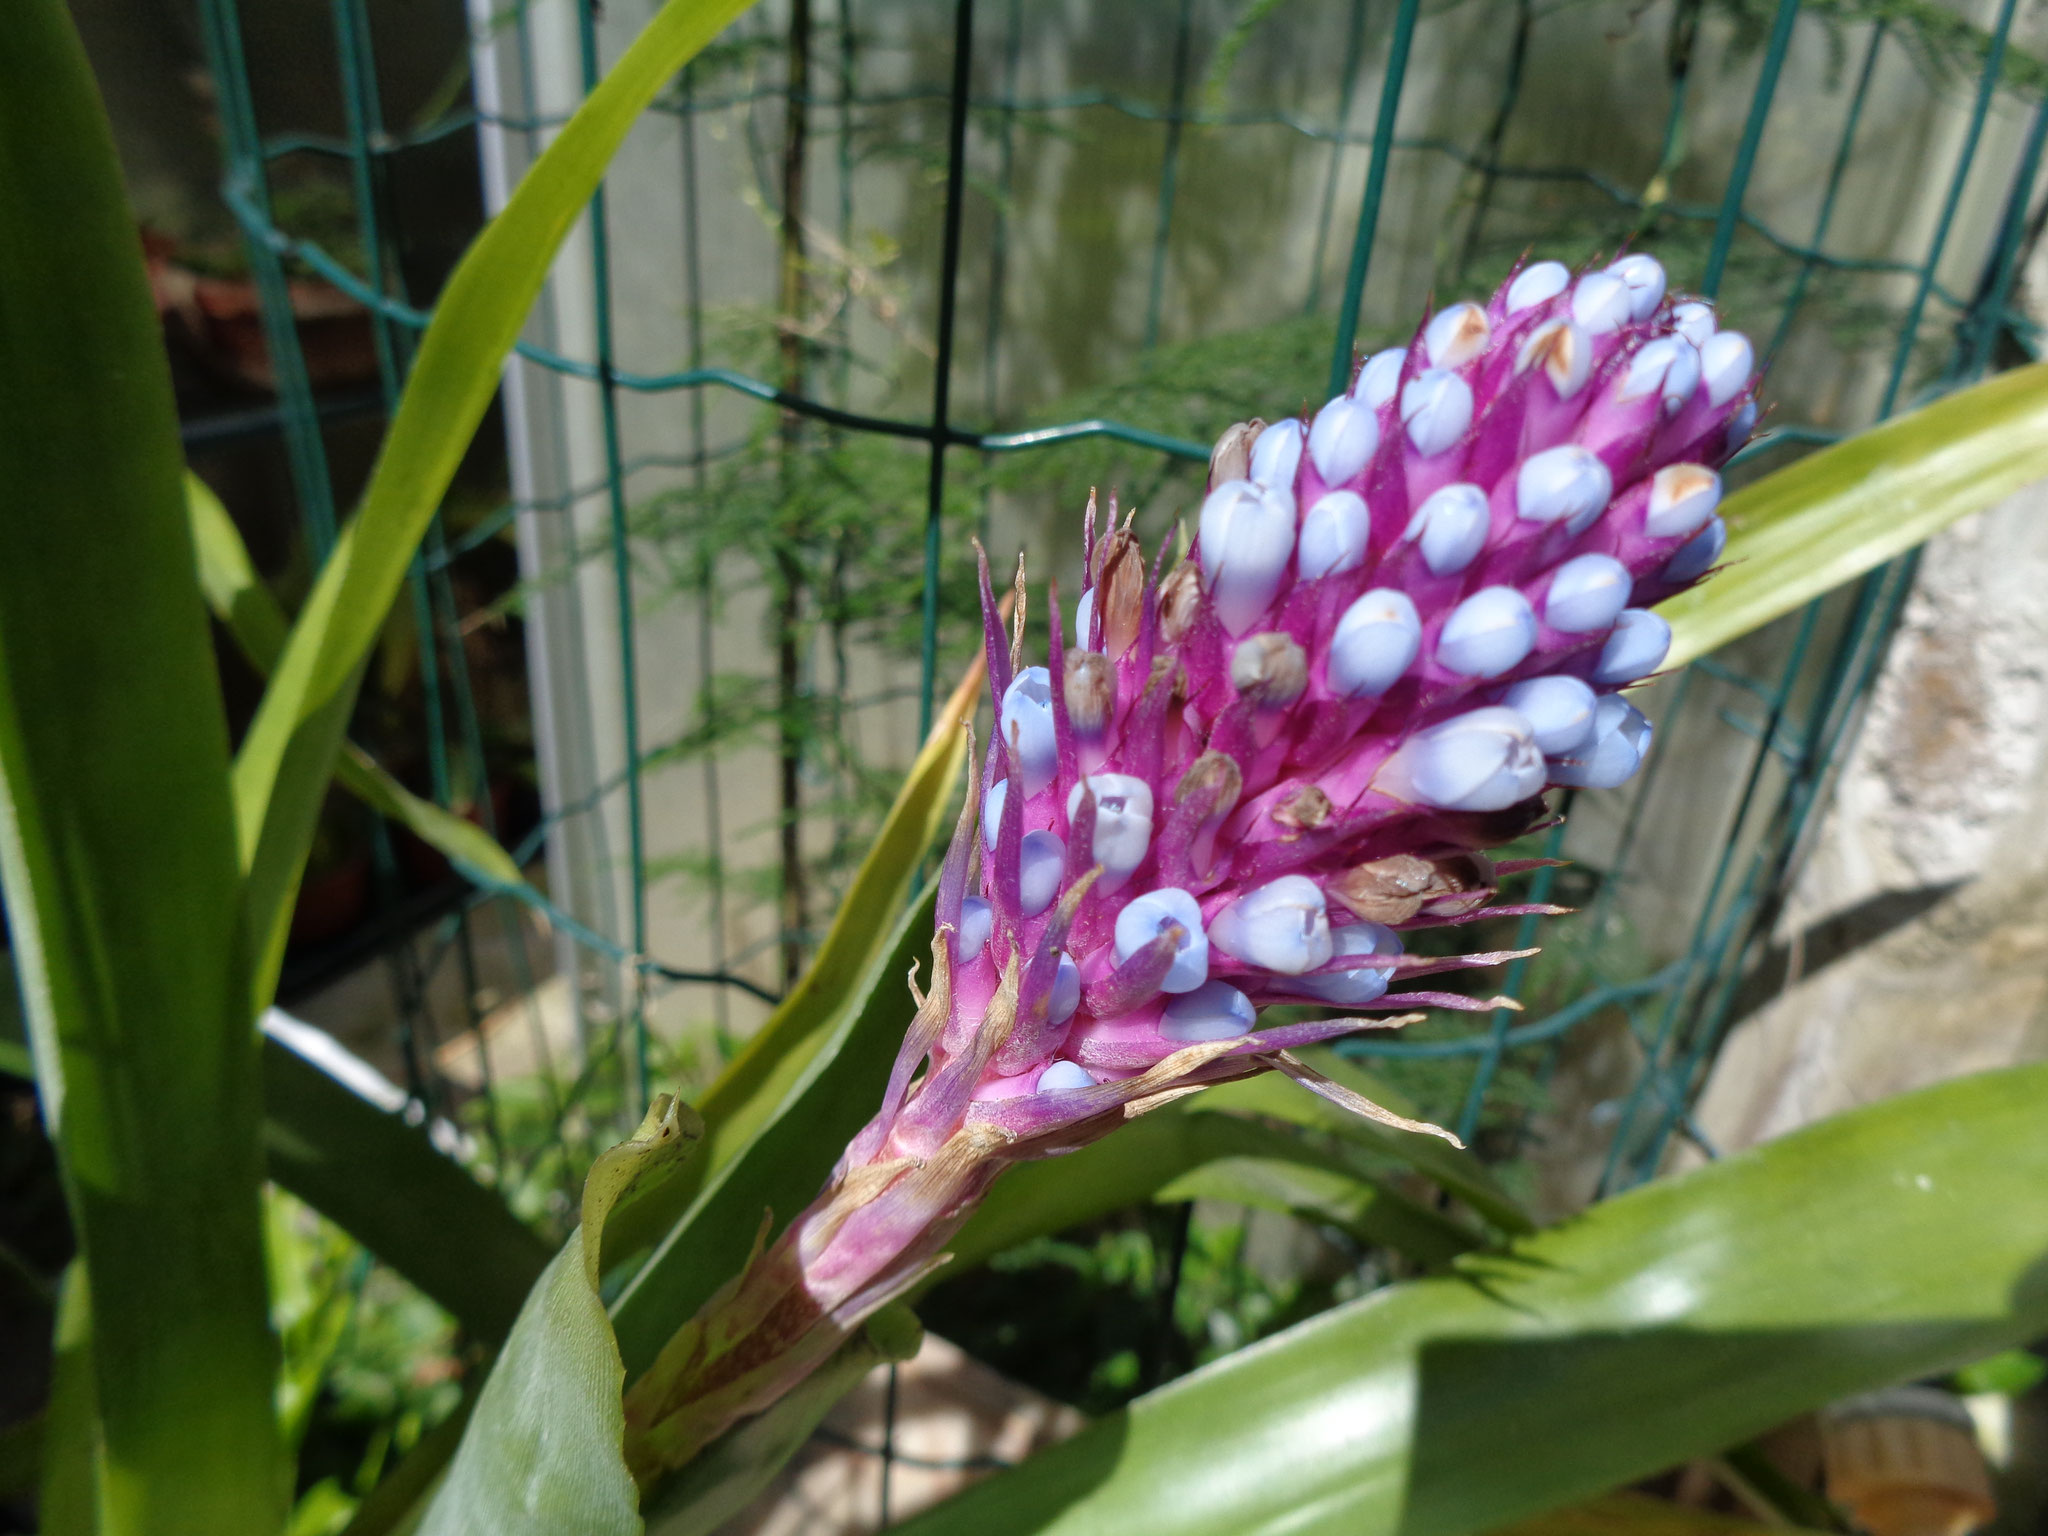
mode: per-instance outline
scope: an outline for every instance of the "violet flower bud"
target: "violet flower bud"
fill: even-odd
[[[1240,480],[1219,485],[1203,503],[1200,515],[1201,578],[1224,629],[1234,636],[1248,631],[1277,595],[1293,551],[1296,530],[1293,498],[1287,490]]]
[[[1153,838],[1154,799],[1150,784],[1142,778],[1120,773],[1095,773],[1089,775],[1070,792],[1066,810],[1071,823],[1079,814],[1085,790],[1095,797],[1095,816],[1091,850],[1094,862],[1102,866],[1104,873],[1094,889],[1103,894],[1119,889],[1143,862]]]
[[[1516,275],[1506,289],[1505,310],[1512,315],[1547,302],[1565,291],[1570,283],[1570,271],[1560,262],[1547,260],[1533,263]]]
[[[1049,670],[1041,665],[1022,668],[1003,697],[999,723],[1005,741],[1015,741],[1026,794],[1033,795],[1052,782],[1057,766],[1057,747],[1051,703],[1051,683]]]
[[[1629,318],[1638,322],[1649,320],[1662,300],[1666,286],[1666,274],[1661,264],[1645,253],[1634,253],[1613,263],[1605,269],[1606,275],[1618,279],[1626,288],[1628,296]]]
[[[1488,811],[1505,809],[1540,792],[1545,780],[1545,760],[1528,722],[1511,708],[1480,708],[1414,734],[1381,769],[1373,787],[1396,798],[1449,811]]]
[[[1484,547],[1492,519],[1485,493],[1478,486],[1455,482],[1434,492],[1416,509],[1403,538],[1415,541],[1431,573],[1440,577],[1458,573],[1470,565]]]
[[[1587,554],[1567,561],[1556,570],[1544,600],[1544,621],[1553,629],[1568,634],[1587,634],[1608,629],[1627,605],[1634,582],[1630,572],[1619,560],[1604,554]]]
[[[1689,584],[1701,578],[1719,561],[1726,545],[1727,528],[1720,518],[1712,517],[1701,530],[1675,553],[1661,570],[1660,579],[1665,583],[1676,586]]]
[[[1538,634],[1535,616],[1526,598],[1513,587],[1498,586],[1486,588],[1463,601],[1446,620],[1437,642],[1436,660],[1454,672],[1471,677],[1491,678],[1500,676],[1520,665],[1533,648]]]
[[[1653,478],[1643,528],[1651,537],[1661,539],[1687,537],[1699,530],[1715,512],[1722,494],[1720,476],[1700,464],[1672,464],[1659,469]]]
[[[1516,682],[1503,694],[1501,703],[1526,719],[1539,750],[1551,757],[1569,756],[1590,740],[1594,727],[1597,699],[1592,690],[1582,679],[1562,674],[1552,674]]]
[[[1160,989],[1167,993],[1190,992],[1208,978],[1208,941],[1197,902],[1186,890],[1165,887],[1130,900],[1117,916],[1113,947],[1118,961],[1129,960],[1141,947],[1177,925],[1181,931],[1176,940],[1173,960]]]
[[[1330,643],[1327,677],[1332,692],[1347,698],[1383,694],[1412,665],[1420,646],[1421,626],[1413,601],[1403,592],[1382,588],[1367,592],[1349,606],[1338,623]]]
[[[1417,453],[1427,458],[1447,450],[1465,434],[1473,419],[1474,401],[1470,386],[1458,375],[1442,368],[1430,368],[1412,378],[1402,390],[1401,416],[1409,441]]]
[[[1355,398],[1374,410],[1382,408],[1394,398],[1406,360],[1406,348],[1395,347],[1384,350],[1371,356],[1363,366],[1352,392]]]
[[[1297,547],[1297,568],[1300,580],[1307,581],[1356,569],[1364,561],[1370,543],[1370,514],[1365,500],[1354,491],[1340,489],[1326,493],[1311,506],[1302,521]]]
[[[1653,728],[1645,716],[1616,694],[1600,697],[1587,739],[1574,748],[1556,755],[1547,772],[1551,783],[1597,789],[1617,788],[1635,773],[1650,745]]]
[[[1591,680],[1604,684],[1626,684],[1647,677],[1661,666],[1673,637],[1668,622],[1653,612],[1629,608],[1621,613],[1594,666]]]
[[[1244,993],[1220,981],[1208,981],[1191,991],[1171,998],[1163,1010],[1159,1030],[1161,1037],[1170,1041],[1186,1043],[1238,1038],[1250,1033],[1255,1020],[1255,1009]]]
[[[1304,429],[1299,419],[1289,418],[1268,425],[1255,441],[1250,460],[1249,477],[1254,483],[1292,492],[1304,445]]]
[[[1297,975],[1317,969],[1331,957],[1330,928],[1322,892],[1314,881],[1300,875],[1287,875],[1255,889],[1218,913],[1208,924],[1211,945],[1234,958],[1281,975]]]
[[[1379,426],[1376,411],[1370,406],[1348,394],[1331,399],[1317,415],[1308,435],[1308,452],[1318,474],[1327,485],[1340,486],[1362,473],[1379,445]]]
[[[1423,348],[1430,367],[1440,369],[1458,369],[1484,352],[1490,338],[1490,327],[1484,310],[1476,304],[1465,302],[1451,305],[1434,316],[1424,331]]]
[[[1363,965],[1354,968],[1322,971],[1297,979],[1290,990],[1313,996],[1334,1006],[1356,1008],[1376,1001],[1388,991],[1394,967]],[[1404,952],[1399,937],[1389,928],[1375,921],[1358,921],[1332,930],[1333,956],[1337,959],[1395,959]]]

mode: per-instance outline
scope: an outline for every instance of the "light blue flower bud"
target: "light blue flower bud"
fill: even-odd
[[[1177,887],[1163,887],[1132,899],[1117,915],[1114,931],[1114,952],[1120,964],[1170,926],[1177,923],[1183,931],[1171,966],[1160,990],[1173,995],[1192,991],[1207,979],[1208,941],[1202,922],[1199,905],[1190,893]]]
[[[1303,424],[1297,419],[1289,418],[1266,426],[1254,442],[1250,462],[1249,476],[1254,483],[1289,491],[1293,488],[1303,448],[1304,438]]]
[[[1378,1000],[1388,989],[1393,973],[1391,966],[1364,966],[1354,969],[1322,972],[1294,983],[1291,989],[1341,1007],[1358,1007]],[[1404,952],[1400,938],[1390,929],[1376,922],[1363,921],[1332,929],[1334,958],[1397,958]]]
[[[1016,743],[1025,795],[1035,794],[1054,779],[1057,763],[1057,742],[1051,704],[1051,683],[1048,669],[1039,665],[1022,669],[1005,692],[999,719],[1003,741]]]
[[[1550,627],[1563,633],[1581,634],[1608,629],[1629,600],[1633,580],[1626,566],[1613,557],[1602,554],[1587,554],[1568,560],[1556,569],[1544,601],[1544,620]]]
[[[1308,435],[1308,450],[1319,475],[1329,486],[1341,485],[1362,473],[1379,445],[1378,417],[1374,409],[1348,394],[1329,401],[1317,415]]]
[[[1332,692],[1342,697],[1375,696],[1385,692],[1412,664],[1419,649],[1421,626],[1413,601],[1402,591],[1382,588],[1369,591],[1349,605],[1332,634],[1325,677]]]
[[[1266,611],[1278,592],[1294,549],[1296,525],[1293,497],[1287,489],[1259,487],[1248,481],[1231,481],[1217,487],[1203,502],[1199,519],[1202,580],[1224,629],[1234,636],[1247,632]]]
[[[982,831],[985,848],[992,852],[997,844],[1001,818],[1007,796],[1008,779],[998,781],[991,786],[984,799],[982,819]]]
[[[1570,277],[1568,269],[1561,262],[1546,260],[1532,264],[1517,274],[1508,289],[1505,304],[1507,314],[1514,314],[1555,297],[1569,285]]]
[[[1482,552],[1491,526],[1491,513],[1485,493],[1474,484],[1456,483],[1435,490],[1415,511],[1403,537],[1418,541],[1422,557],[1432,574],[1445,577],[1463,570]]]
[[[1161,1037],[1179,1043],[1189,1043],[1237,1038],[1249,1033],[1255,1021],[1256,1011],[1244,993],[1221,981],[1210,981],[1191,992],[1174,998],[1165,1007],[1157,1029]]]
[[[1381,350],[1366,361],[1352,391],[1354,397],[1376,410],[1391,401],[1398,386],[1401,372],[1405,364],[1407,352],[1405,346]]]
[[[1525,373],[1540,364],[1560,400],[1570,399],[1584,387],[1590,376],[1592,347],[1587,332],[1570,320],[1558,319],[1546,323],[1534,330],[1524,342],[1517,356],[1516,372]]]
[[[1053,1024],[1063,1024],[1077,1012],[1081,997],[1082,989],[1079,967],[1064,951],[1059,957],[1048,1005],[1048,1021]]]
[[[1313,880],[1301,875],[1286,875],[1255,889],[1219,912],[1209,923],[1209,938],[1215,947],[1245,963],[1283,975],[1298,975],[1318,968],[1331,957],[1330,929],[1323,893]]]
[[[1512,684],[1502,697],[1502,703],[1528,721],[1538,748],[1551,757],[1570,754],[1589,741],[1594,727],[1596,698],[1591,688],[1579,678],[1555,673]]]
[[[1490,338],[1490,326],[1482,307],[1469,302],[1461,302],[1451,305],[1434,316],[1425,328],[1423,342],[1425,356],[1431,367],[1449,369],[1460,367],[1484,351]]]
[[[1662,408],[1666,415],[1675,414],[1692,394],[1699,383],[1701,367],[1698,352],[1682,336],[1668,335],[1651,340],[1635,353],[1626,372],[1619,392],[1622,399],[1630,400],[1655,392],[1660,393]]]
[[[1661,580],[1674,584],[1689,583],[1701,577],[1720,560],[1727,541],[1727,527],[1720,518],[1714,517],[1690,540],[1674,553],[1661,572]]]
[[[1681,463],[1664,466],[1654,476],[1645,515],[1645,532],[1654,538],[1674,538],[1692,535],[1714,514],[1723,493],[1720,477],[1704,465]]]
[[[1754,399],[1744,402],[1730,419],[1724,441],[1726,450],[1732,453],[1746,443],[1759,418],[1759,409]]]
[[[993,928],[993,909],[987,901],[977,896],[964,897],[956,945],[959,961],[963,964],[971,963],[979,955],[991,936]]]
[[[1429,457],[1446,450],[1461,439],[1471,424],[1474,402],[1471,389],[1461,377],[1444,369],[1430,368],[1412,378],[1402,391],[1400,414],[1411,443],[1420,456]]]
[[[1078,1063],[1060,1058],[1047,1066],[1038,1078],[1034,1091],[1040,1093],[1067,1092],[1096,1086],[1098,1079]]]
[[[1058,895],[1065,858],[1064,842],[1055,834],[1046,830],[1034,830],[1023,835],[1020,852],[1020,899],[1022,917],[1034,917],[1047,909]]]
[[[1297,570],[1303,581],[1355,569],[1364,559],[1369,544],[1370,516],[1366,502],[1356,492],[1340,489],[1325,494],[1312,505],[1302,520],[1297,549]]]
[[[1087,776],[1084,782],[1097,801],[1091,851],[1094,861],[1103,867],[1103,874],[1092,889],[1100,894],[1119,889],[1144,860],[1153,832],[1154,799],[1150,785],[1143,778],[1115,773],[1098,773]],[[1080,810],[1084,785],[1077,783],[1070,793],[1067,808],[1070,823]]]
[[[1544,786],[1546,763],[1528,722],[1513,709],[1496,706],[1474,710],[1417,733],[1380,769],[1373,787],[1397,798],[1450,811],[1487,811],[1504,809],[1538,793]]]
[[[1716,331],[1715,309],[1711,303],[1699,300],[1690,300],[1676,305],[1671,316],[1674,328],[1697,349],[1703,350]]]
[[[1717,407],[1725,404],[1749,385],[1754,369],[1754,354],[1750,341],[1740,333],[1720,330],[1701,348],[1702,374],[1710,405]]]
[[[1591,336],[1598,337],[1618,330],[1631,319],[1631,295],[1628,286],[1619,278],[1607,273],[1592,273],[1580,279],[1573,292],[1571,303],[1572,318]]]
[[[1645,716],[1617,695],[1609,694],[1598,699],[1589,740],[1550,765],[1548,778],[1555,784],[1598,789],[1616,788],[1635,773],[1649,747],[1653,728]]]
[[[1521,663],[1533,649],[1537,636],[1536,618],[1526,598],[1514,587],[1498,586],[1485,588],[1460,603],[1447,618],[1439,634],[1436,652],[1439,663],[1464,676],[1489,678],[1500,676]]]
[[[1666,273],[1656,259],[1644,253],[1634,253],[1610,264],[1605,270],[1608,275],[1621,280],[1628,292],[1630,318],[1636,321],[1646,320],[1655,311],[1666,290]]]
[[[1584,531],[1605,508],[1612,493],[1612,476],[1599,456],[1577,443],[1567,443],[1536,453],[1521,463],[1516,480],[1516,510],[1521,519],[1548,524],[1561,522],[1574,534]]]
[[[1092,586],[1082,593],[1076,607],[1073,647],[1078,650],[1088,650],[1093,648],[1090,641],[1090,633],[1093,621],[1095,590]]]
[[[1656,671],[1668,652],[1672,637],[1669,623],[1655,613],[1641,609],[1627,609],[1621,613],[1599,656],[1592,673],[1593,681],[1604,684],[1623,684],[1636,681]]]

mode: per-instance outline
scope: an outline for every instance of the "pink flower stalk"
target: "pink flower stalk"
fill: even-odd
[[[1399,931],[1544,909],[1491,903],[1503,872],[1480,853],[1542,823],[1548,786],[1615,787],[1635,772],[1651,726],[1620,692],[1661,667],[1671,632],[1650,607],[1708,574],[1724,547],[1718,470],[1756,423],[1753,351],[1700,301],[1668,302],[1662,267],[1640,253],[1575,277],[1555,261],[1523,267],[1485,305],[1458,303],[1430,317],[1410,345],[1367,358],[1351,388],[1308,419],[1236,425],[1217,443],[1192,548],[1162,577],[1167,551],[1149,564],[1129,526],[1087,524],[1087,582],[1069,639],[1054,599],[1045,665],[1023,666],[1022,568],[1014,635],[1005,643],[983,561],[986,657],[999,722],[940,875],[931,979],[875,1117],[850,1144],[819,1200],[682,1332],[628,1399],[629,1446],[642,1478],[679,1463],[740,1416],[759,1411],[833,1350],[867,1314],[925,1277],[1003,1166],[1084,1146],[1132,1116],[1200,1087],[1275,1068],[1378,1119],[1423,1131],[1319,1077],[1288,1051],[1401,1019],[1349,1017],[1258,1028],[1265,1004],[1310,1003],[1371,1012],[1500,1006],[1453,992],[1390,989],[1394,981],[1511,958],[1500,953],[1424,959],[1405,955]]]

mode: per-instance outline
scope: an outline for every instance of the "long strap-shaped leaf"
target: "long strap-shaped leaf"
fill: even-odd
[[[905,1536],[1076,1536],[1144,1531],[1151,1536],[1258,1536],[1279,1531],[1367,1536],[1462,1536],[1586,1497],[1697,1454],[1714,1452],[1834,1397],[1954,1365],[2048,1329],[2048,1065],[1966,1078],[1862,1109],[1680,1178],[1652,1184],[1496,1254],[1459,1260],[1456,1275],[1393,1286],[1201,1371],[904,1527]]]
[[[257,1042],[237,945],[237,870],[223,710],[185,520],[173,392],[108,123],[62,0],[17,0],[0,26],[0,516],[0,865],[45,1114],[53,1131],[82,1248],[103,1466],[96,1503],[102,1532],[268,1532],[280,1524],[288,1482],[272,1409],[274,1353],[266,1313],[259,1189]]]
[[[581,1205],[582,1222],[533,1287],[477,1401],[446,1477],[420,1525],[421,1536],[633,1536],[642,1532],[637,1492],[623,1460],[622,1368],[598,1288],[604,1226],[613,1209],[674,1174],[701,1137],[701,1121],[667,1094],[660,1094],[633,1137],[601,1154],[586,1179]]]
[[[185,488],[200,585],[208,606],[254,669],[268,675],[284,646],[288,627],[282,607],[258,575],[229,513],[210,488],[188,471]],[[509,853],[481,827],[409,791],[354,742],[345,742],[335,765],[335,781],[378,814],[402,826],[474,876],[499,887],[520,888],[525,878]]]
[[[585,207],[632,123],[674,73],[746,7],[751,0],[668,0],[532,166],[507,204],[471,246],[443,292],[356,515],[344,530],[302,611],[234,766],[234,795],[240,855],[247,883],[242,907],[254,950],[254,1002],[267,1004],[282,957],[289,910],[365,659],[404,577],[408,562],[497,388],[499,373],[563,239]]]
[[[1814,453],[1730,495],[1722,511],[1730,530],[1723,572],[1660,606],[1675,632],[1667,665],[1674,669],[1766,624],[1922,543],[1947,525],[2048,476],[2048,363],[2007,372]]]
[[[706,1182],[745,1147],[780,1108],[842,1021],[868,1005],[876,959],[892,946],[895,929],[924,860],[946,825],[948,801],[960,777],[966,749],[964,726],[979,698],[985,663],[976,658],[940,712],[810,966],[789,994],[696,1105],[707,1127],[705,1150],[660,1197],[619,1215],[608,1230],[607,1256],[622,1259],[657,1239],[689,1206]],[[884,1008],[892,995],[907,1019],[911,1002],[899,978],[882,977]]]

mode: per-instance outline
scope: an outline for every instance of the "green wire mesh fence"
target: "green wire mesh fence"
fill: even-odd
[[[1083,496],[1115,485],[1154,537],[1193,507],[1212,436],[1235,417],[1293,411],[1344,385],[1360,348],[1396,343],[1427,299],[1481,291],[1532,246],[1569,260],[1646,248],[1774,357],[1771,433],[1746,456],[1760,469],[2036,350],[2015,292],[2034,242],[2048,72],[2017,32],[2017,0],[1976,11],[1915,0],[1685,0],[1648,7],[1574,0],[1186,0],[1028,8],[1018,0],[785,0],[759,6],[673,84],[628,144],[511,363],[481,492],[448,507],[413,567],[409,621],[418,661],[405,720],[433,796],[505,833],[547,894],[466,882],[391,901],[353,945],[303,948],[296,997],[321,1018],[317,983],[372,959],[388,977],[384,1050],[428,1109],[469,1103],[503,1179],[571,1188],[576,1158],[662,1076],[704,1072],[796,975],[969,640],[969,535],[1034,551],[1034,580],[1058,574]],[[1690,1111],[1728,1026],[1754,1005],[1780,904],[1912,573],[1905,561],[1655,688],[1661,748],[1630,792],[1585,798],[1532,850],[1573,861],[1535,874],[1528,895],[1581,909],[1506,973],[1507,1007],[1353,1047],[1502,1161],[1548,1147],[1551,1204],[1567,1205],[1650,1176],[1681,1140],[1714,1152]],[[450,86],[388,114],[379,91],[406,30],[359,0],[330,0],[339,126],[260,121],[239,0],[201,0],[233,210],[257,289],[306,564],[323,558],[336,530],[335,416],[390,407],[433,299],[406,179],[412,158],[473,142],[492,207],[649,12],[635,0],[472,0]],[[539,816],[508,827],[476,636],[521,622],[532,705]],[[346,399],[315,383],[297,293],[334,289],[367,313],[376,389]],[[518,581],[482,592],[463,573],[515,546]],[[337,189],[324,224],[286,206],[308,180]],[[372,832],[379,870],[405,859],[383,828]],[[522,1116],[556,1152],[519,1147]]]

